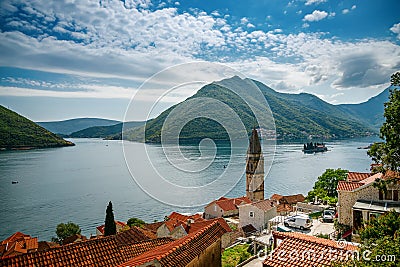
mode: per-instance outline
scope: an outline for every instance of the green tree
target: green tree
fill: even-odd
[[[393,210],[392,210],[387,213],[378,217],[379,218],[372,219],[364,223],[364,225],[360,230],[361,243],[360,254],[360,260],[348,262],[347,265],[340,264],[340,266],[357,266],[361,267],[368,266],[398,266],[398,262],[400,258],[400,214]],[[365,258],[362,257],[363,254]]]
[[[62,244],[63,240],[75,234],[80,234],[81,232],[81,230],[79,226],[78,225],[71,222],[67,222],[69,223],[61,223],[57,225],[56,229],[56,233],[57,237],[55,239],[53,236],[52,241]]]
[[[331,204],[337,203],[337,197],[338,197],[336,189],[339,181],[346,179],[348,171],[340,169],[328,169],[320,176],[318,178],[314,185],[313,189],[308,194],[307,198],[310,202],[316,197]]]
[[[130,218],[127,222],[127,224],[130,228],[131,227],[135,226],[140,227],[145,224],[146,224],[145,221],[142,220],[134,217]]]
[[[389,101],[384,104],[385,109],[384,112],[385,121],[380,130],[380,138],[384,141],[382,142],[374,143],[368,152],[368,155],[380,166],[375,169],[376,172],[381,172],[385,173],[389,170],[397,172],[400,172],[400,97],[400,91],[395,87],[400,85],[400,72],[397,72],[391,76],[391,84],[394,88],[390,92]]]
[[[112,206],[112,202],[110,201],[106,209],[105,227],[104,230],[104,236],[115,235],[116,233],[116,226],[114,218],[113,210]]]

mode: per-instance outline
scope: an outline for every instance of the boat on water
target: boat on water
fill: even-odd
[[[18,184],[20,182],[16,181],[12,181],[12,184]]]
[[[315,143],[312,142],[304,144],[304,147],[302,151],[305,153],[311,153],[324,152],[328,151],[328,150],[324,143]]]

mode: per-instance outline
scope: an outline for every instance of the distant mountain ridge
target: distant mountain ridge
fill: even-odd
[[[75,132],[91,127],[96,126],[109,126],[114,125],[121,122],[120,121],[98,118],[75,118],[77,119],[72,119],[60,121],[42,122],[35,122],[39,125],[52,132],[57,134],[68,135]]]
[[[366,119],[351,108],[333,105],[326,102],[313,95],[305,93],[297,94],[287,94],[277,92],[259,81],[244,79],[236,76],[231,78],[209,84],[204,86],[194,95],[181,103],[199,97],[206,97],[219,100],[231,107],[239,116],[249,133],[256,122],[251,111],[236,94],[225,88],[232,86],[238,88],[248,86],[249,81],[254,82],[266,99],[272,111],[275,121],[278,138],[283,139],[304,139],[311,136],[324,139],[331,138],[346,138],[373,134],[378,132],[376,127],[372,127],[372,124],[366,123]],[[211,120],[201,118],[190,122],[183,128],[180,134],[180,140],[197,140],[205,138],[220,139],[227,140],[228,136],[222,126]],[[163,112],[157,117],[146,123],[146,137],[142,136],[143,128],[134,128],[124,132],[124,138],[134,141],[156,142],[160,142],[161,134],[161,129],[166,118],[171,111],[180,104],[180,103]],[[384,105],[376,100],[372,105]],[[215,111],[215,116],[219,116],[218,111]],[[379,101],[383,101],[384,97],[380,97]],[[185,113],[180,115],[185,118]],[[175,127],[174,124],[169,127]],[[378,117],[382,115],[375,115]]]
[[[132,121],[134,122],[129,122],[114,124],[116,125],[106,126],[95,126],[91,127],[78,131],[72,133],[68,135],[68,137],[75,138],[105,138],[111,136],[117,135],[121,135],[123,127],[126,129],[141,126],[146,122],[144,121]],[[114,139],[120,139],[122,138],[118,137]]]
[[[340,109],[357,118],[361,121],[368,125],[377,130],[381,127],[384,121],[384,117],[383,115],[384,111],[384,107],[383,103],[387,102],[389,100],[390,88],[389,87],[376,96],[371,98],[367,101],[359,104],[345,104],[337,105]]]
[[[28,119],[0,105],[0,150],[19,149],[42,148],[69,146],[73,146],[74,144],[59,137],[55,134],[47,130]]]

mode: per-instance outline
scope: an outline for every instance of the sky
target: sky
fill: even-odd
[[[0,104],[5,106],[35,121],[60,120],[79,117],[96,117],[123,120],[125,111],[132,97],[152,75],[178,64],[201,62],[220,63],[261,82],[280,92],[293,93],[308,92],[332,104],[364,102],[389,87],[390,75],[400,69],[400,2],[396,0],[294,0],[290,1],[272,0],[243,1],[239,0],[164,1],[140,0],[101,0],[97,1],[79,0],[36,1],[2,0],[0,4]],[[161,107],[165,108],[183,100],[199,88],[194,88],[163,98]],[[134,104],[139,106],[146,102],[154,101],[152,89],[147,86],[144,94],[149,97],[137,100]],[[146,119],[146,114],[134,114],[137,120]]]

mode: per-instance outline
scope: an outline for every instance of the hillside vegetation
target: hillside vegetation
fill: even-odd
[[[39,148],[53,147],[70,146],[74,145],[74,144],[59,137],[53,133],[47,130],[28,119],[0,105],[0,149],[16,149]]]

